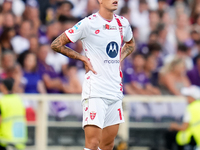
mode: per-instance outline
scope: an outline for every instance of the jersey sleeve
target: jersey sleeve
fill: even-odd
[[[68,37],[70,41],[74,43],[75,42],[79,40],[81,40],[85,38],[86,38],[88,31],[88,22],[87,18],[84,18],[84,19],[80,21],[75,25],[71,28],[65,31],[66,36]]]
[[[123,37],[124,42],[129,42],[133,37],[133,33],[130,25],[127,19],[124,19],[125,21],[124,20],[125,24],[124,31],[125,29],[124,34],[124,39]]]

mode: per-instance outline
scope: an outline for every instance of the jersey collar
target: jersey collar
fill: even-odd
[[[113,21],[114,17],[114,16],[113,14],[113,19],[112,20],[108,20],[102,17],[99,13],[98,11],[97,14],[102,20],[103,20],[109,23]]]

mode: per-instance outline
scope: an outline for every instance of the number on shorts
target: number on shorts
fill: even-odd
[[[119,110],[118,108],[120,120],[122,120],[122,115],[120,107]]]

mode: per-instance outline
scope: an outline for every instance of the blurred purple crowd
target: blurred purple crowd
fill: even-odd
[[[0,0],[0,54],[1,58],[0,71],[0,79],[10,78],[11,77],[15,79],[14,92],[19,93],[81,93],[82,85],[84,78],[85,71],[83,63],[80,61],[71,59],[55,52],[50,47],[50,43],[63,32],[70,28],[83,18],[98,11],[99,5],[97,0],[4,0]],[[124,94],[154,95],[181,95],[180,88],[196,85],[200,87],[200,0],[119,0],[119,8],[115,13],[127,18],[133,30],[133,34],[137,46],[135,52],[122,62]],[[76,43],[71,43],[67,45],[74,50],[85,55],[82,49],[81,40]]]

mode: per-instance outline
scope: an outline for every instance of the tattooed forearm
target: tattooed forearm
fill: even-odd
[[[55,51],[69,57],[75,59],[79,59],[79,61],[82,57],[82,55],[71,49],[65,46],[66,44],[70,42],[68,38],[66,37],[65,33],[63,33],[53,41],[51,45],[51,48]]]
[[[122,49],[121,56],[121,60],[119,61],[122,61],[135,50],[135,42],[133,38],[130,42],[125,43]]]

